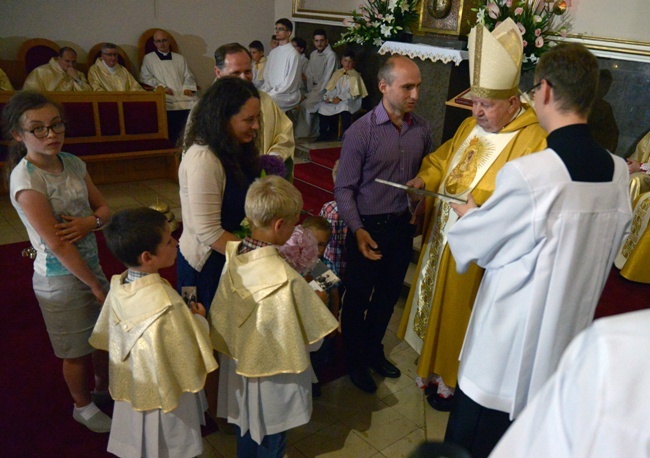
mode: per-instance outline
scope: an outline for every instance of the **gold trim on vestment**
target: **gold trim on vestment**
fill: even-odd
[[[642,200],[638,205],[639,208],[634,210],[634,215],[631,226],[631,231],[620,253],[627,259],[635,248],[640,238],[643,233],[642,228],[645,217],[647,212],[650,207],[650,197],[649,197]]]
[[[489,99],[493,99],[506,100],[512,96],[517,95],[518,91],[518,86],[510,89],[493,89],[483,88],[472,84],[470,92],[472,96]]]

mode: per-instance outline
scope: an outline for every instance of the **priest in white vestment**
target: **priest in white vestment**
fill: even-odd
[[[42,65],[34,69],[28,76],[23,85],[23,90],[30,90],[42,92],[53,91],[90,91],[92,90],[83,73],[75,69],[77,54],[75,50],[69,47],[62,47],[59,52],[59,56],[55,58],[51,58],[48,64]]]
[[[105,43],[102,48],[100,57],[96,60],[95,64],[91,66],[88,72],[88,77],[89,83],[94,91],[142,91],[144,90],[127,69],[118,63],[119,52],[116,45],[111,43]]]
[[[628,187],[628,173],[625,161],[599,146],[589,133],[587,118],[595,97],[599,74],[598,61],[584,46],[577,44],[557,45],[542,55],[536,69],[533,102],[540,123],[548,132],[548,149],[508,162],[498,174],[495,193],[479,208],[469,195],[467,204],[451,204],[460,218],[447,236],[459,272],[463,272],[472,261],[486,270],[477,295],[461,354],[456,401],[451,410],[445,440],[465,447],[474,457],[487,456],[514,419],[556,370],[562,354],[573,338],[591,324],[597,303],[617,252],[630,224],[631,216]]]
[[[313,33],[313,43],[316,49],[310,54],[309,61],[306,72],[306,86],[307,92],[304,99],[300,102],[300,110],[296,127],[296,138],[318,136],[318,119],[317,112],[323,102],[327,84],[336,68],[337,62],[337,57],[328,42],[326,32],[322,29],[316,29]]]
[[[644,382],[650,378],[650,310],[641,310],[598,320],[574,339],[563,355],[558,369],[517,419],[492,453],[491,458],[529,458],[564,457],[581,458],[646,457],[650,455],[650,429],[647,424],[650,410],[650,392]]]
[[[174,141],[186,123],[189,111],[199,98],[195,94],[197,87],[195,80],[183,56],[171,51],[169,38],[166,32],[159,30],[153,34],[154,43],[156,50],[145,55],[142,64],[140,78],[141,82],[154,88],[162,87],[166,95],[166,107],[168,118],[169,137]]]
[[[299,105],[301,96],[299,87],[301,78],[299,64],[299,56],[297,52],[290,43],[290,37],[293,30],[293,24],[287,19],[282,18],[275,23],[275,36],[279,42],[279,46],[271,51],[267,58],[267,62],[264,71],[264,83],[260,89],[267,93],[274,101],[279,106],[282,111],[286,112],[294,108]]]

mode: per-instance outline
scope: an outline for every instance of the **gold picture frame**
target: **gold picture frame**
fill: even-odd
[[[438,34],[458,36],[466,36],[476,21],[476,12],[471,8],[477,8],[478,0],[421,0],[419,6],[419,18],[416,30],[413,32],[419,35],[430,34]]]

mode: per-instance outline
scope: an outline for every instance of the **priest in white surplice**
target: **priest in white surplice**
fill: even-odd
[[[286,112],[299,105],[301,96],[299,87],[301,78],[299,64],[299,56],[297,52],[291,44],[290,37],[293,30],[293,25],[291,21],[285,18],[276,21],[275,28],[275,35],[280,45],[269,53],[264,71],[264,85],[260,88],[272,98],[282,111]]]
[[[198,99],[195,94],[197,87],[194,76],[189,69],[185,58],[181,55],[171,51],[169,37],[166,32],[159,30],[154,33],[153,38],[156,50],[146,55],[143,60],[140,77],[141,82],[154,88],[163,87],[166,95],[166,108],[168,115],[170,137],[174,140],[185,124],[189,111]]]
[[[515,418],[555,371],[561,356],[571,340],[591,323],[597,303],[622,240],[630,225],[631,215],[626,162],[599,146],[591,136],[586,121],[595,96],[599,76],[598,61],[584,46],[577,44],[557,45],[542,56],[536,68],[533,102],[540,123],[548,132],[547,149],[509,162],[499,171],[494,194],[478,209],[470,195],[466,204],[452,206],[460,218],[448,234],[448,241],[460,273],[473,261],[486,270],[477,295],[461,354],[456,400],[449,419],[445,440],[463,446],[475,457],[487,456]]]
[[[309,61],[306,72],[306,84],[307,94],[300,104],[300,110],[295,131],[297,138],[317,136],[318,132],[318,119],[317,112],[323,102],[323,97],[326,91],[326,86],[333,73],[336,68],[337,60],[336,54],[329,45],[326,33],[323,29],[316,29],[313,33],[313,43],[316,49],[310,54]]]

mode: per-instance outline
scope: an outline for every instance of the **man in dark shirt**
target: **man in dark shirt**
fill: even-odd
[[[423,157],[432,150],[431,133],[428,123],[422,118],[412,113],[418,99],[421,80],[419,67],[407,57],[393,56],[384,63],[378,73],[378,85],[383,96],[381,101],[375,108],[352,125],[344,136],[338,175],[334,192],[340,215],[348,225],[350,233],[346,241],[348,264],[345,281],[346,289],[342,314],[342,329],[345,355],[351,380],[359,389],[371,393],[378,387],[368,371],[372,367],[380,376],[396,378],[401,375],[400,370],[386,359],[381,343],[400,292],[411,255],[414,228],[410,223],[409,201],[405,192],[374,182],[379,178],[403,184],[417,174]]]

